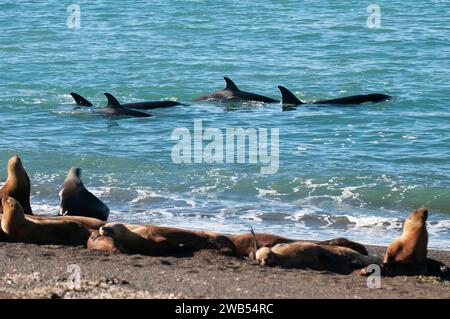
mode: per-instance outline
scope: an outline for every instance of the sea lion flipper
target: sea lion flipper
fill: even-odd
[[[240,91],[240,90],[236,85],[230,78],[226,77],[224,77],[225,83],[226,81],[226,86],[225,90],[236,91]]]
[[[108,101],[107,107],[114,108],[122,108],[122,105],[120,103],[114,96],[109,93],[105,93],[103,94],[107,97]]]
[[[296,105],[305,104],[297,98],[293,93],[286,88],[282,86],[278,86],[279,90],[281,91],[282,97],[282,104]]]
[[[73,97],[75,101],[78,106],[92,107],[94,105],[86,99],[80,95],[76,93],[72,92],[71,91],[71,96]]]

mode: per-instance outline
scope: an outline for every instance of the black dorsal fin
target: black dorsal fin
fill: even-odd
[[[278,86],[279,90],[281,91],[282,97],[282,104],[296,105],[305,104],[297,98],[293,93],[284,87],[282,86]]]
[[[236,91],[240,91],[239,89],[232,80],[227,77],[224,77],[224,79],[226,82],[226,86],[225,90]]]
[[[76,93],[72,92],[70,94],[74,99],[77,105],[80,106],[90,107],[94,105],[93,104],[80,95]]]
[[[114,108],[122,108],[122,107],[119,101],[112,95],[108,93],[104,93],[105,96],[107,97],[108,101],[107,107]]]

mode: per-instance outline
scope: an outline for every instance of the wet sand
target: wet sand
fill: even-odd
[[[354,275],[341,275],[310,270],[288,269],[260,267],[249,261],[221,255],[214,251],[200,251],[191,256],[169,257],[153,257],[93,252],[81,247],[41,246],[18,243],[0,243],[0,298],[184,298],[340,298],[450,298],[450,282],[433,277],[416,276],[408,277],[382,278],[380,289],[368,289],[367,278]],[[450,265],[450,251],[430,251],[429,256]],[[76,276],[72,272],[68,272],[68,266],[74,264],[80,267],[80,286],[70,286]],[[381,256],[384,252],[385,247],[369,247],[370,251]]]

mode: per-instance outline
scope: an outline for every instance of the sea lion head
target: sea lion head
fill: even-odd
[[[77,167],[72,167],[69,171],[68,175],[67,177],[71,179],[74,178],[81,179],[82,169]]]
[[[428,217],[428,210],[424,207],[422,207],[411,213],[407,220],[421,221],[421,222],[425,223]]]
[[[256,252],[256,262],[262,266],[271,266],[275,265],[276,260],[276,256],[275,255],[271,250],[271,249],[267,247],[263,247]]]
[[[120,223],[116,222],[112,223],[109,223],[99,229],[99,232],[101,236],[106,236],[111,237],[116,239],[121,238],[123,238],[125,234],[129,232],[128,228],[124,225]]]
[[[18,172],[24,171],[23,165],[21,159],[18,155],[13,155],[15,156],[11,157],[8,163],[8,174],[13,175],[14,175]]]
[[[12,219],[25,220],[24,213],[23,209],[19,202],[17,201],[13,198],[8,196],[3,196],[2,201],[3,215],[2,220],[8,220]]]

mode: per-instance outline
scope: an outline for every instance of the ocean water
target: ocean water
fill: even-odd
[[[401,233],[402,223],[411,211],[423,205],[429,208],[430,248],[450,249],[450,22],[450,5],[448,1],[375,2],[381,9],[381,28],[367,28],[368,2],[353,1],[336,2],[264,0],[258,1],[163,1],[103,2],[82,1],[64,2],[56,1],[0,1],[0,166],[5,167],[9,156],[20,153],[32,181],[32,204],[35,212],[57,214],[59,189],[70,166],[81,166],[85,185],[111,207],[111,220],[167,225],[232,232],[246,232],[251,225],[255,230],[306,239],[326,239],[342,235],[365,243],[386,244]],[[193,130],[194,120],[202,120],[204,128],[279,128],[279,170],[275,175],[260,174],[261,164],[177,164],[172,161],[171,151],[176,142],[170,138],[176,128]],[[355,107],[301,107],[284,113],[279,105],[194,103],[190,99],[224,88],[223,76],[231,77],[243,89],[280,99],[277,85],[284,85],[306,100],[375,92],[393,95],[392,101]],[[152,111],[153,118],[108,118],[75,108],[70,91],[78,92],[99,106],[105,105],[104,92],[110,92],[123,102],[170,99],[185,102],[190,105]],[[80,28],[67,28],[67,6],[72,3],[80,6]],[[6,170],[0,169],[0,179],[5,180]]]

